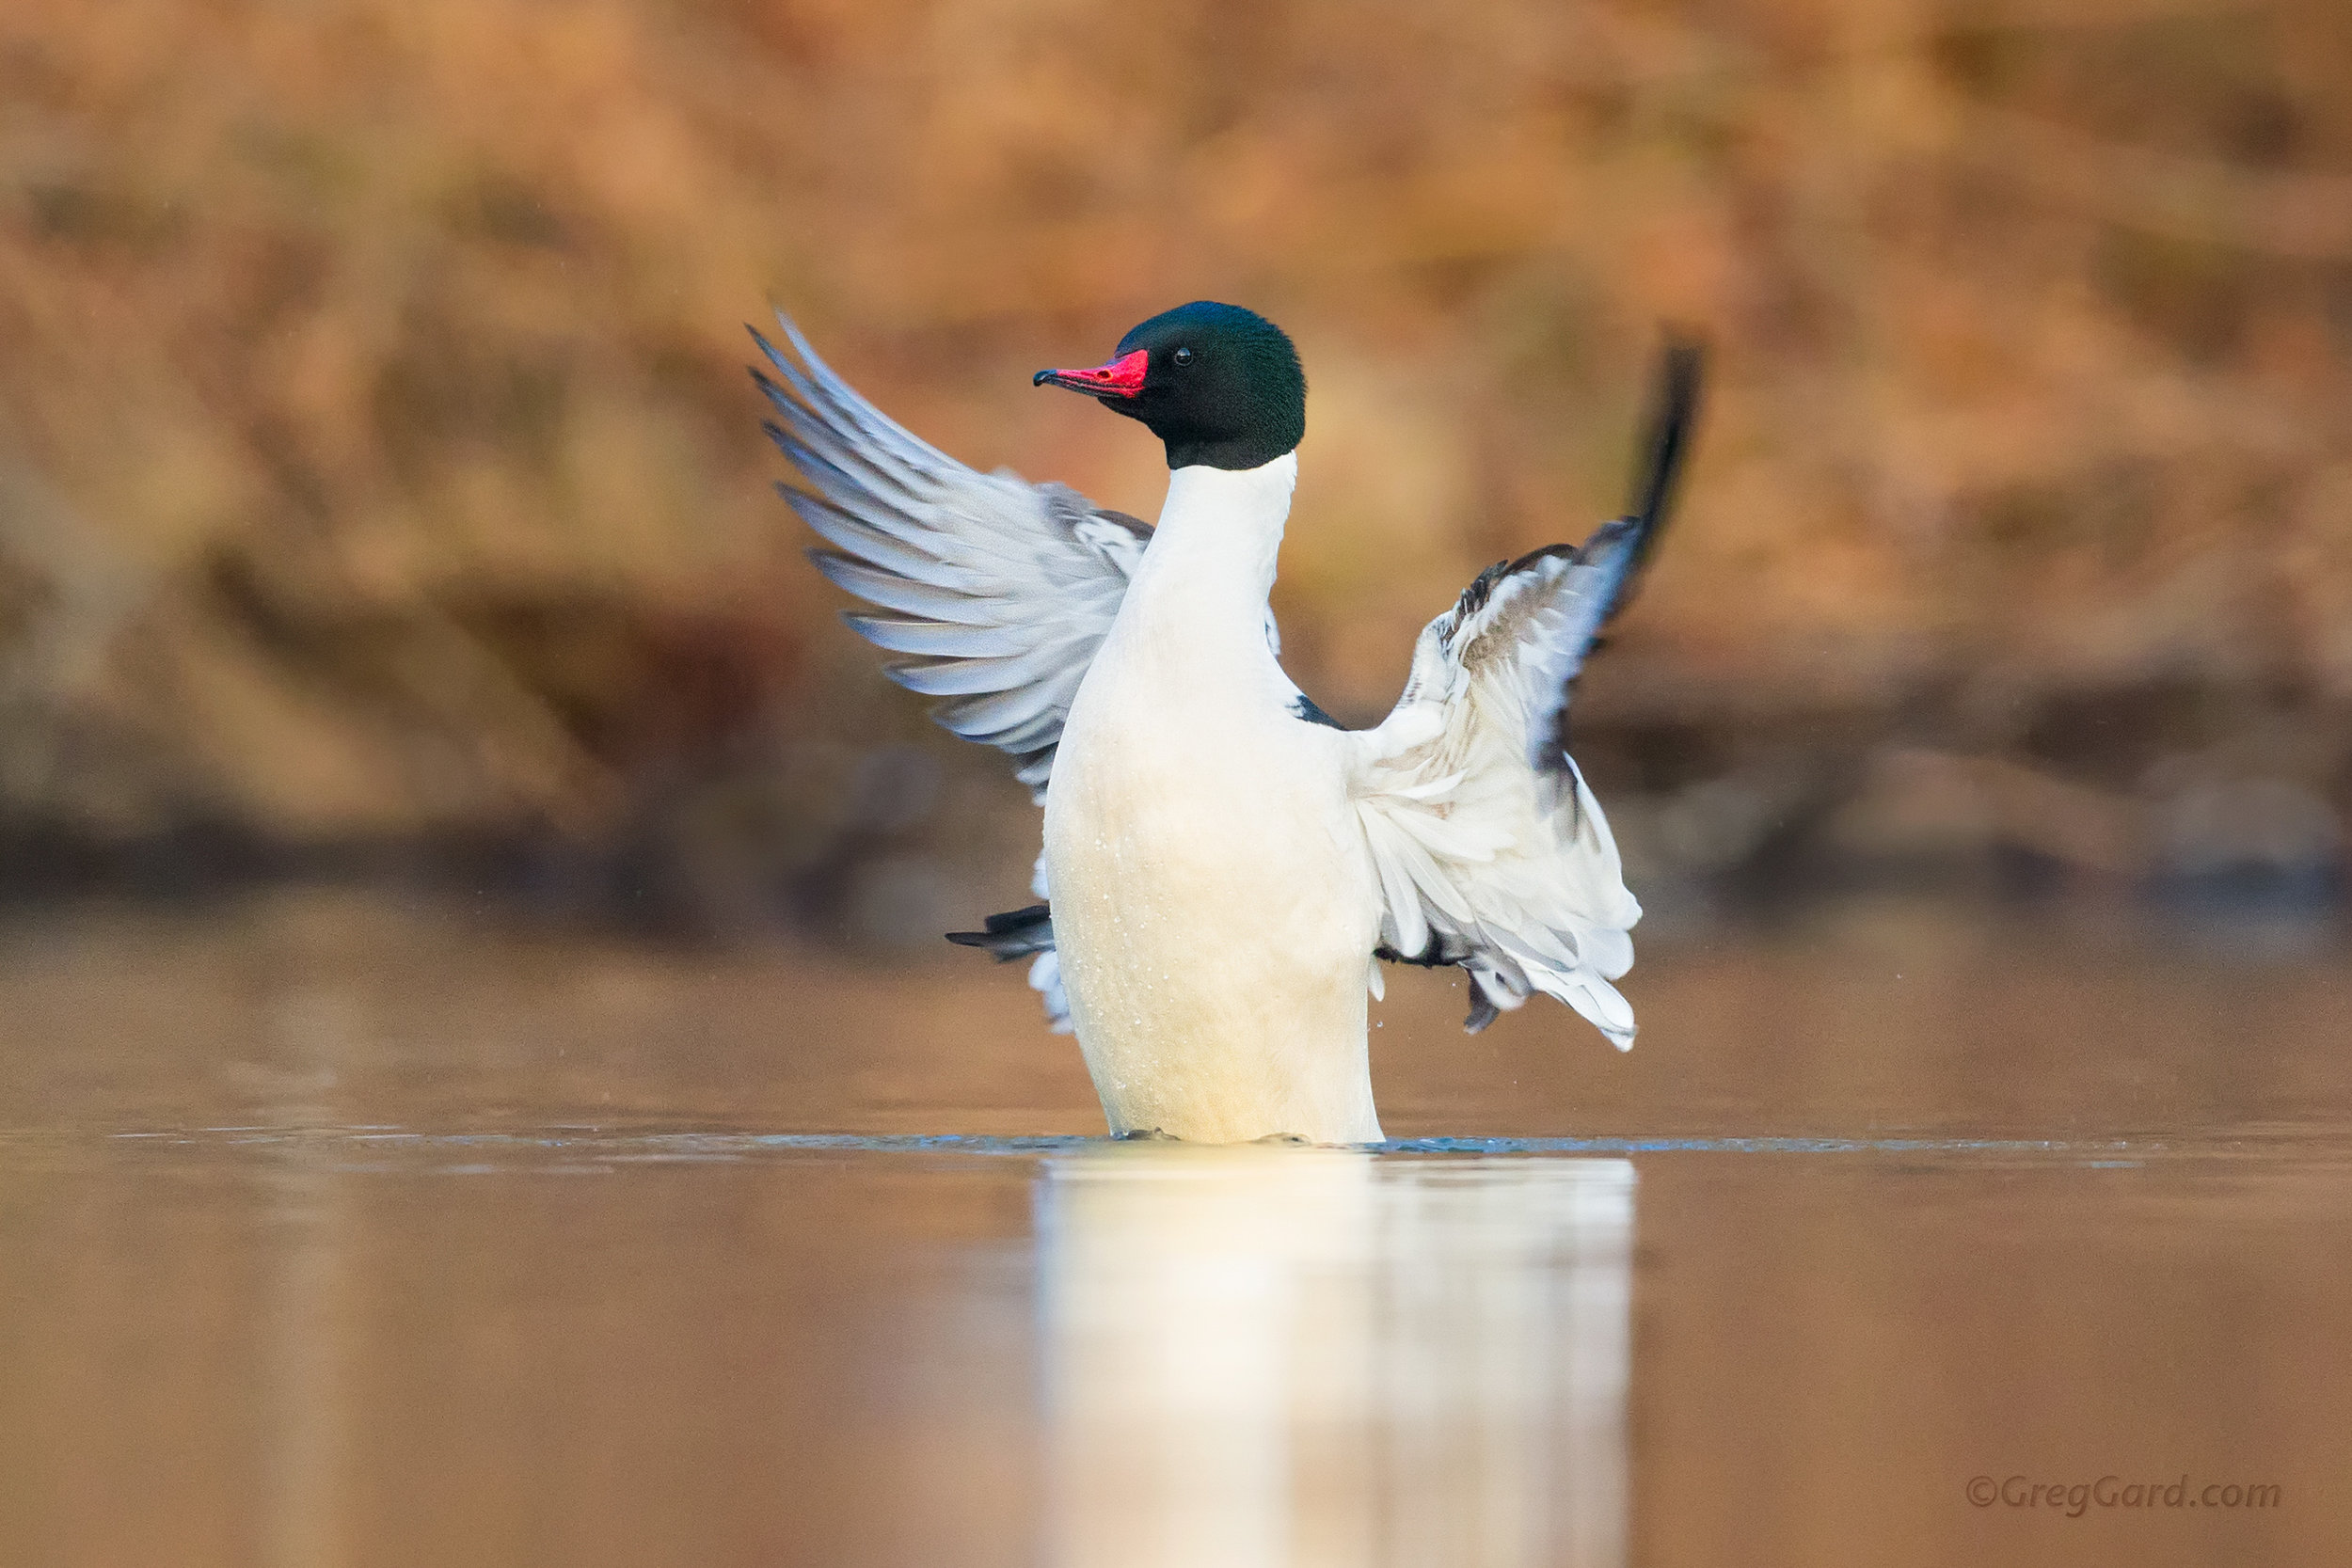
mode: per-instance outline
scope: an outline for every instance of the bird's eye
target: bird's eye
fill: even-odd
[[[1179,365],[1185,365],[1190,363],[1194,357],[1192,350],[1188,347],[1180,346],[1174,350],[1172,356],[1173,362]]]

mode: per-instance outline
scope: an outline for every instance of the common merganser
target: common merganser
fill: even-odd
[[[1305,429],[1306,379],[1291,339],[1255,312],[1204,300],[1145,320],[1099,368],[1039,371],[1032,385],[1069,388],[1144,424],[1163,441],[1172,478],[1156,529],[1057,484],[973,470],[912,436],[844,383],[779,313],[798,362],[753,331],[774,375],[752,372],[778,417],[765,427],[810,488],[777,488],[831,549],[811,551],[825,577],[885,612],[847,616],[867,641],[910,658],[886,670],[901,687],[940,698],[938,722],[1011,753],[1045,816],[1032,905],[948,940],[1023,958],[1057,1032],[1074,1031],[1112,1133],[1232,1143],[1275,1136],[1344,1145],[1381,1140],[1368,1062],[1367,997],[1382,995],[1381,961],[1468,970],[1473,1033],[1537,990],[1569,1004],[1622,1051],[1636,1034],[1632,1009],[1612,984],[1633,961],[1629,931],[1640,916],[1603,812],[1565,749],[1569,689],[1601,629],[1624,602],[1665,520],[1696,407],[1700,363],[1694,346],[1669,346],[1632,509],[1577,546],[1554,545],[1488,568],[1419,635],[1403,696],[1381,724],[1356,732],[1335,723],[1283,673],[1268,602]]]

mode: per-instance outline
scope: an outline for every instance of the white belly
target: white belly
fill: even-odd
[[[1159,702],[1138,703],[1131,681],[1112,700],[1093,670],[1063,732],[1045,813],[1045,849],[1060,970],[1082,1050],[1113,1132],[1150,1132],[1216,1143],[1291,1133],[1322,1143],[1378,1140],[1367,1056],[1365,979],[1377,924],[1374,874],[1345,798],[1337,733],[1292,718],[1273,703],[1152,683]]]

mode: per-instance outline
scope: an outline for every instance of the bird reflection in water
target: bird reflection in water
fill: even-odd
[[[1040,1189],[1039,1236],[1051,1479],[1050,1560],[1066,1568],[1303,1564],[1615,1565],[1625,1560],[1626,1423],[1635,1172],[1624,1160],[1402,1161],[1345,1150],[1133,1144],[1097,1147],[1054,1158]]]

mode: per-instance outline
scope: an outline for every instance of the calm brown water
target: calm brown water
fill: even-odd
[[[2352,1557],[2352,975],[2328,942],[2249,955],[2054,915],[2020,930],[1894,904],[1852,905],[1769,938],[1651,942],[1630,984],[1646,1033],[1622,1059],[1562,1012],[1521,1014],[1467,1040],[1443,978],[1396,976],[1375,1048],[1392,1151],[1104,1145],[1073,1047],[1040,1031],[1016,974],[953,962],[845,968],[806,953],[701,954],[528,935],[433,909],[285,897],[181,916],[90,912],[11,925],[0,937],[0,1553],[6,1564],[1081,1564],[2324,1563]]]

